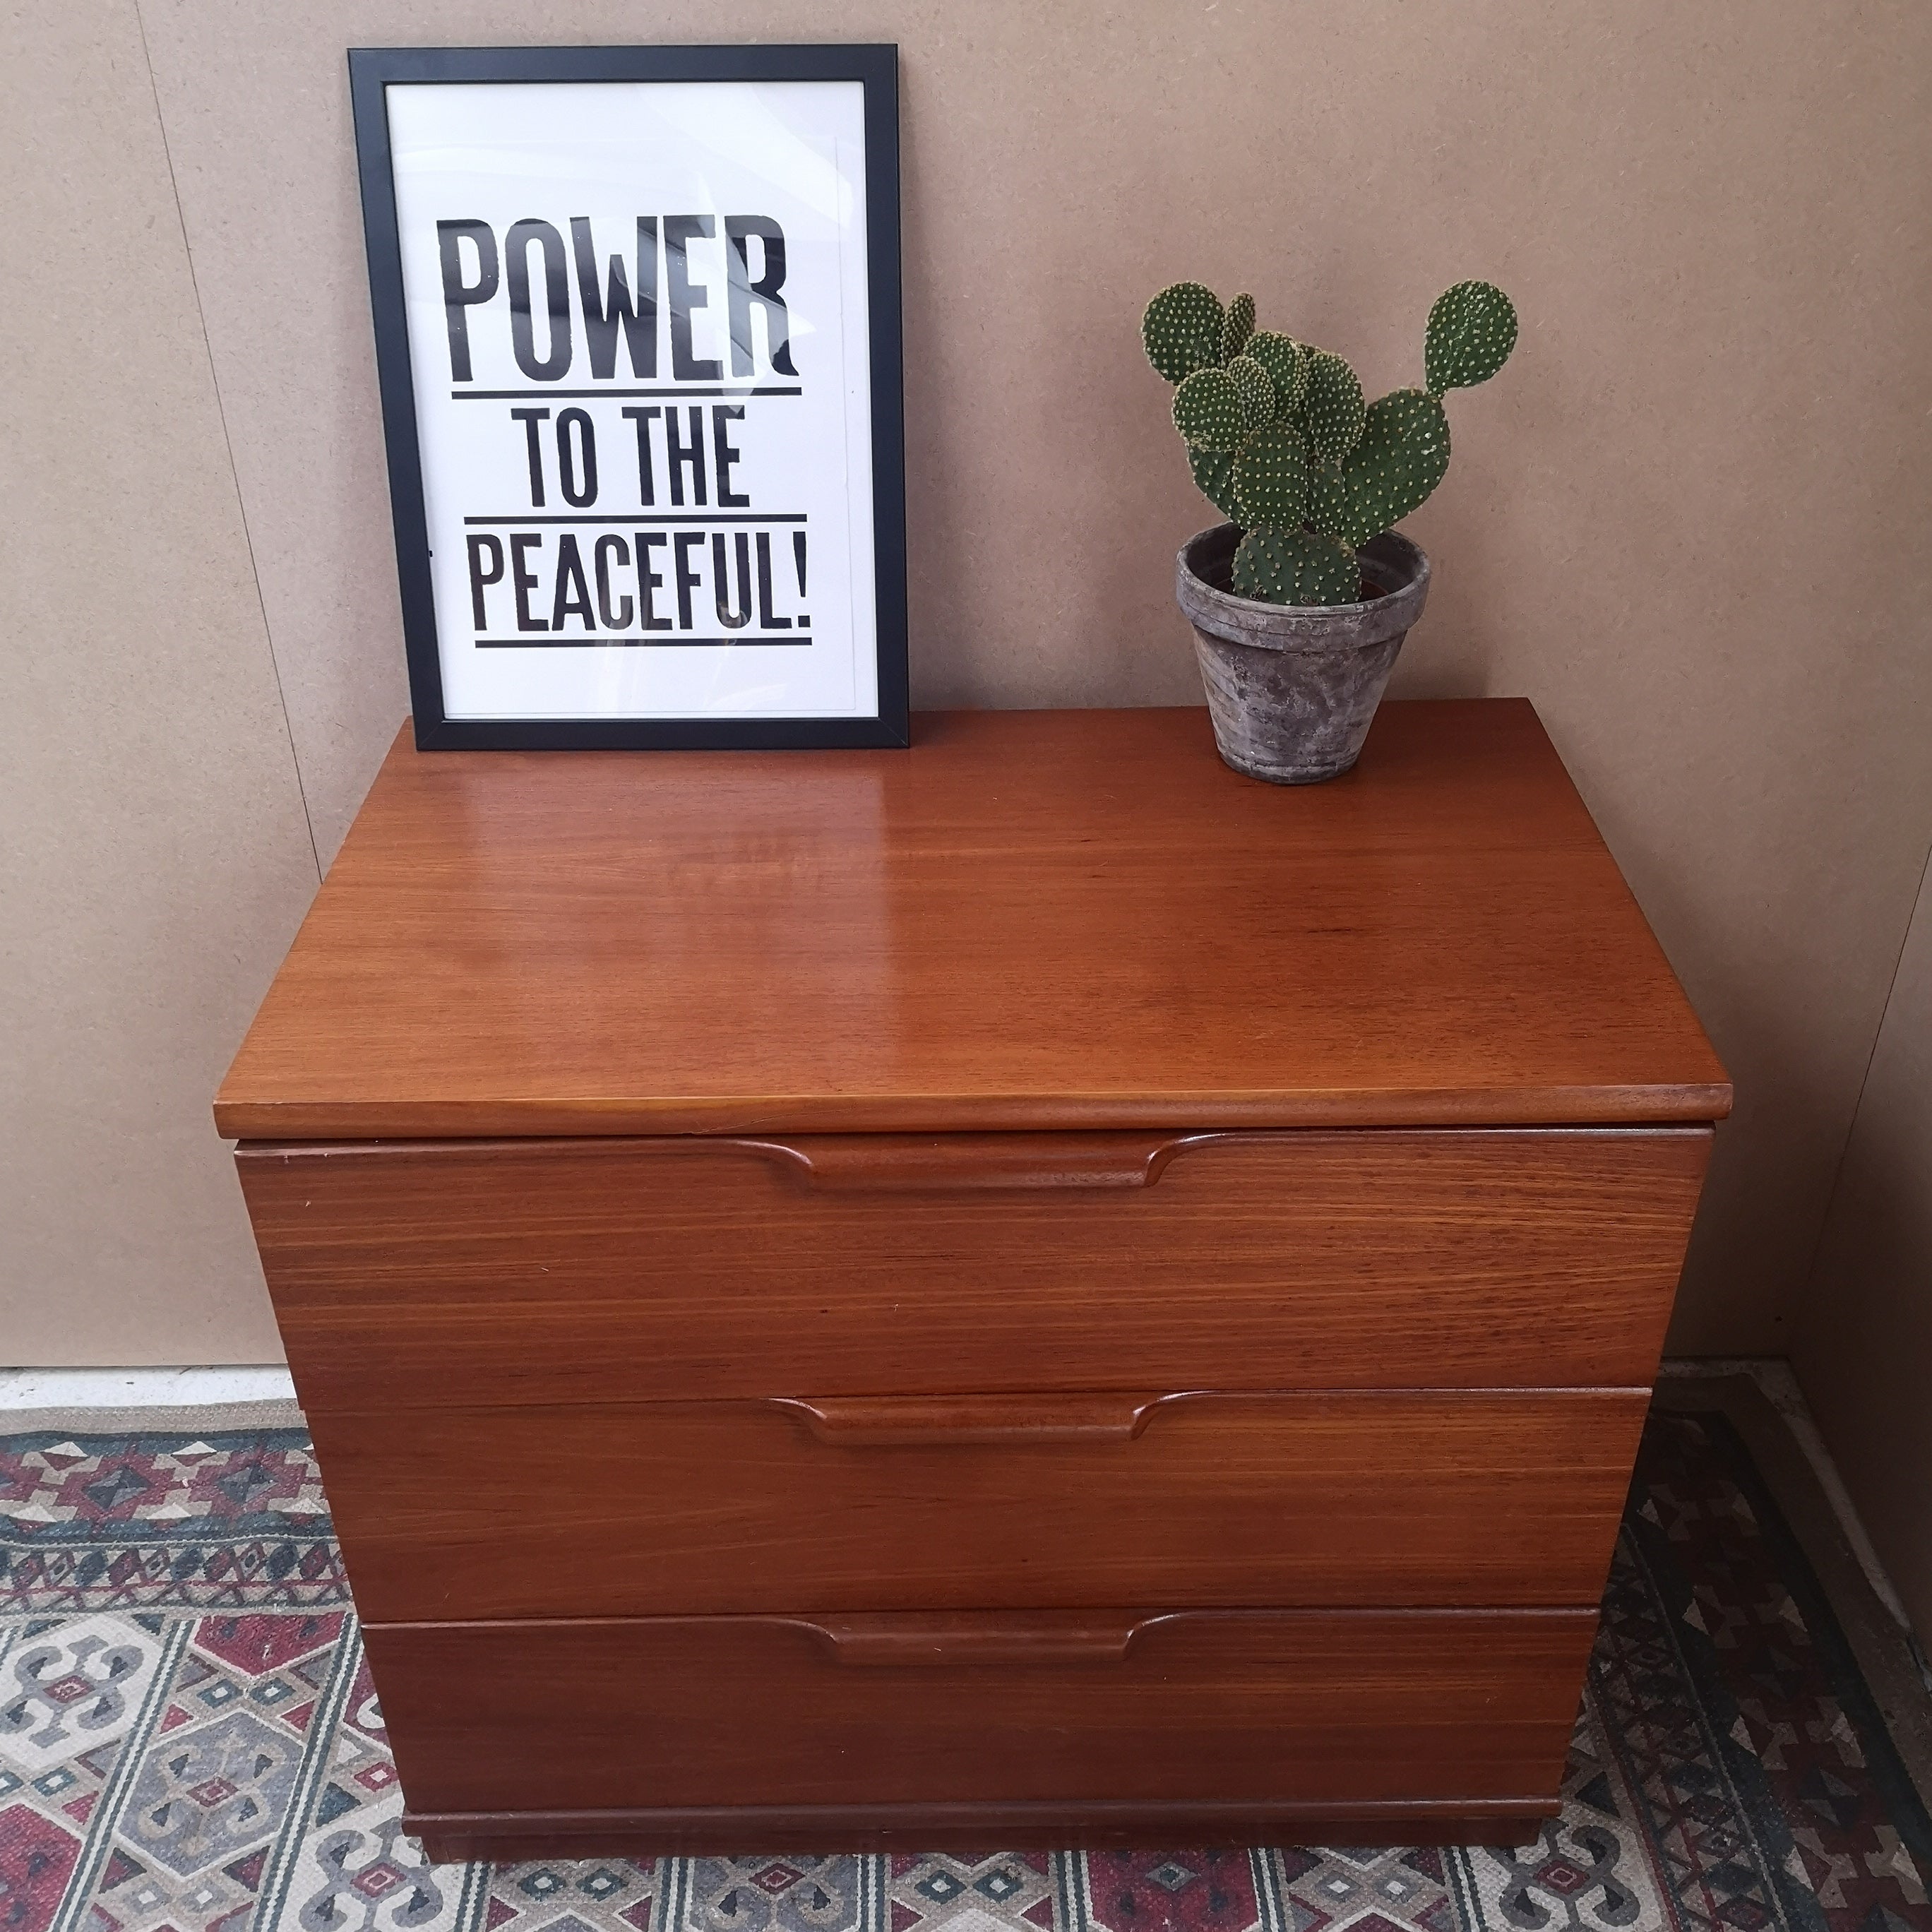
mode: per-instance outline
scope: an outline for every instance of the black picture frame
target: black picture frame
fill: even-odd
[[[350,49],[348,61],[405,643],[416,744],[419,750],[722,749],[904,747],[909,742],[897,46],[891,44]],[[878,708],[877,717],[472,720],[446,716],[386,91],[393,83],[653,81],[854,81],[862,83]]]

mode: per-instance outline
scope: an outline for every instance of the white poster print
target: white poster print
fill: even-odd
[[[869,717],[877,716],[862,88],[860,82],[390,84],[386,98],[446,715],[454,720]]]

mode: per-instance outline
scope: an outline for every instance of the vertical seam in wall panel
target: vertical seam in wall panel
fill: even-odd
[[[1924,896],[1928,877],[1932,877],[1932,848],[1928,848],[1926,858],[1922,863],[1920,880],[1908,914],[1855,1100],[1852,1113],[1834,1168],[1833,1177],[1810,1262],[1803,1279],[1807,1292],[1815,1279],[1857,1124],[1910,937]]]
[[[218,374],[214,361],[206,320],[156,82],[140,0],[129,0],[134,10],[166,166],[200,327],[238,512],[262,624],[262,634],[269,657],[313,860],[320,882],[322,869],[284,689],[262,589],[244,500],[242,495]]]

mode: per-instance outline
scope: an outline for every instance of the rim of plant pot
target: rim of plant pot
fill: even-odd
[[[1290,606],[1241,596],[1228,590],[1234,553],[1243,532],[1229,521],[1202,530],[1184,544],[1176,558],[1176,596],[1183,613],[1196,627],[1231,640],[1271,650],[1316,652],[1358,650],[1399,637],[1414,625],[1425,602],[1431,573],[1430,560],[1419,546],[1396,531],[1384,532],[1360,547],[1358,554],[1364,574],[1382,595],[1341,604]]]

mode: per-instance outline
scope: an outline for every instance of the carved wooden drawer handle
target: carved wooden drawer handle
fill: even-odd
[[[1021,1446],[1078,1442],[1127,1442],[1140,1435],[1155,1408],[1180,1396],[1153,1393],[1080,1392],[921,1396],[772,1398],[774,1403],[800,1418],[817,1439],[830,1445],[852,1448],[986,1444]]]
[[[1142,1620],[1089,1612],[1044,1613],[1020,1622],[982,1613],[889,1613],[799,1621],[829,1646],[839,1665],[854,1667],[940,1667],[953,1665],[1037,1661],[1118,1664],[1126,1657]]]
[[[1194,1143],[1231,1136],[1109,1132],[1088,1133],[970,1133],[936,1136],[867,1135],[812,1136],[799,1142],[745,1140],[736,1143],[773,1160],[815,1190],[838,1192],[1028,1190],[1138,1190],[1154,1186],[1174,1153]]]

